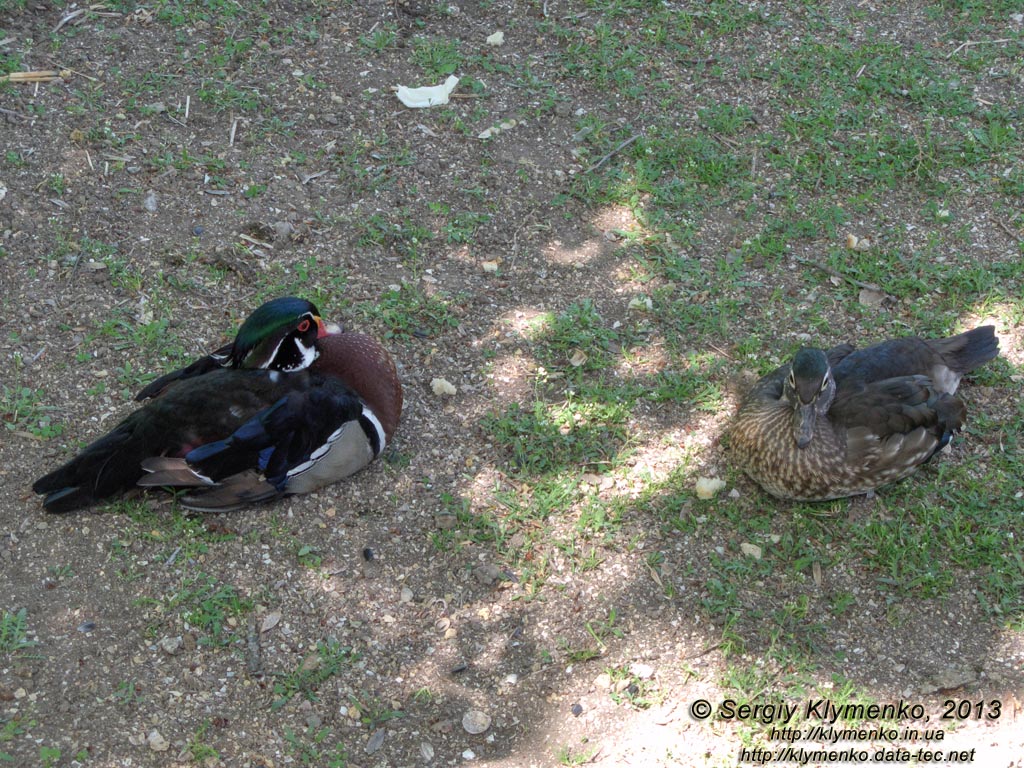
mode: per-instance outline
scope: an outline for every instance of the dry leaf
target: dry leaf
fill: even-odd
[[[261,627],[261,633],[264,633],[275,627],[280,621],[282,617],[282,613],[279,611],[272,611],[264,617]]]
[[[580,367],[587,361],[588,357],[583,351],[577,348],[573,352],[568,362],[574,367]]]
[[[885,292],[869,288],[861,288],[858,300],[861,305],[872,307],[880,307],[884,302],[887,297]]]

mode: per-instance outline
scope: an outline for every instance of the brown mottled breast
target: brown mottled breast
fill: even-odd
[[[389,442],[400,420],[403,402],[403,391],[393,359],[380,343],[371,337],[357,333],[343,332],[322,337],[316,344],[321,354],[314,364],[312,370],[339,378],[366,402],[380,421]]]

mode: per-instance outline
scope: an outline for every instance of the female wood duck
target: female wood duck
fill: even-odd
[[[202,511],[225,511],[281,495],[310,492],[360,470],[381,453],[393,434],[401,415],[403,393],[392,358],[375,339],[325,324],[313,303],[286,296],[262,305],[244,322],[233,342],[179,370],[161,377],[142,390],[135,399],[150,401],[65,465],[36,481],[32,490],[45,496],[43,503],[49,512],[68,512],[138,486],[187,486],[195,488],[180,499],[184,506]]]
[[[789,363],[761,379],[744,398],[729,434],[729,450],[746,473],[772,495],[793,500],[825,500],[865,493],[908,476],[946,445],[963,424],[967,412],[962,401],[954,396],[962,376],[998,355],[998,343],[992,326],[983,326],[946,339],[926,340],[914,337],[889,340],[857,351],[848,343],[829,350],[801,349]]]

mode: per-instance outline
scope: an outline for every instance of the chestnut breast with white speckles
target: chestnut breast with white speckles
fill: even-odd
[[[359,395],[379,420],[389,443],[400,420],[403,403],[403,392],[394,361],[381,344],[371,337],[359,333],[341,332],[318,339],[317,347],[320,354],[311,370],[338,378]]]

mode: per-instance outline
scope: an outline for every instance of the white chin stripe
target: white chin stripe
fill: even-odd
[[[306,369],[316,360],[318,353],[315,347],[307,347],[303,345],[300,339],[296,338],[294,340],[300,355],[300,362],[292,366],[283,369],[289,372]]]
[[[262,365],[260,367],[264,369],[268,368],[277,356],[281,345],[283,340],[278,342],[278,343]]]

